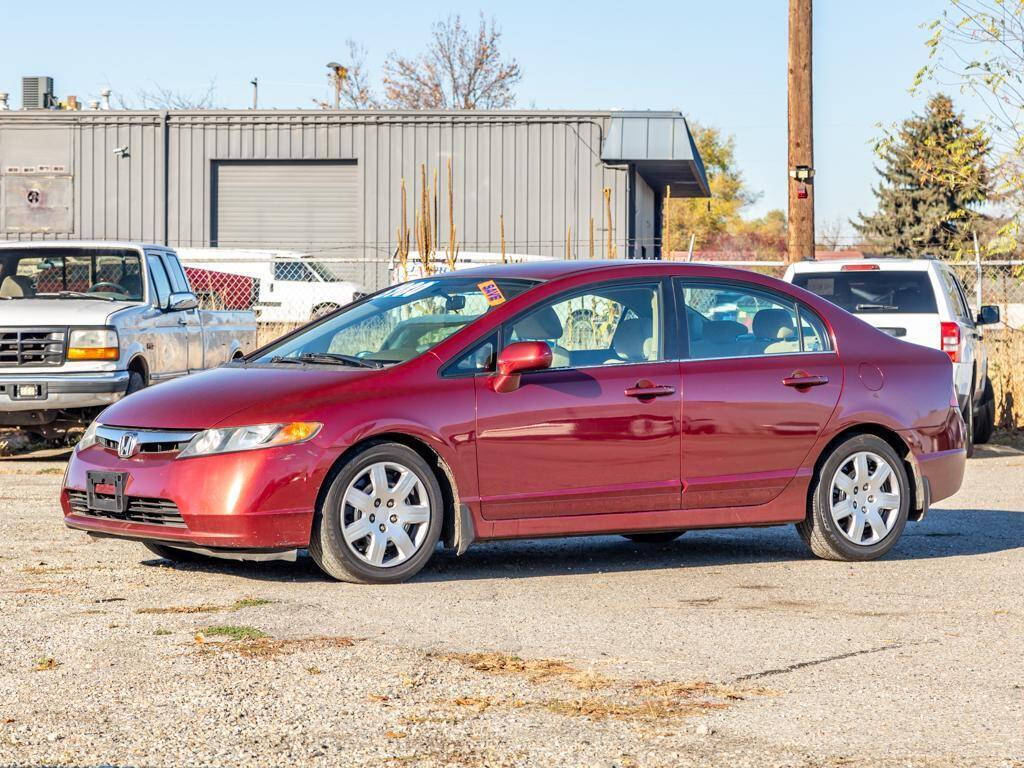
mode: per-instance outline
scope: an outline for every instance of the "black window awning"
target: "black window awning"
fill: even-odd
[[[672,197],[683,198],[710,197],[710,192],[704,167],[684,117],[678,112],[620,112],[612,115],[608,132],[602,147],[602,162],[612,165],[632,165],[647,184],[657,191],[668,189]]]

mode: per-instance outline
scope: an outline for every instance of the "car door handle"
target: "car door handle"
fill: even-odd
[[[634,386],[625,389],[624,394],[627,396],[641,399],[673,395],[675,392],[675,388],[668,385],[658,385],[646,380],[641,380]]]
[[[178,317],[177,320],[177,324],[183,326],[187,325],[188,323],[187,319],[183,317]]]
[[[825,385],[829,383],[829,377],[820,375],[811,375],[801,372],[794,372],[794,375],[784,378],[782,383],[786,386],[792,387],[800,389],[802,388]]]

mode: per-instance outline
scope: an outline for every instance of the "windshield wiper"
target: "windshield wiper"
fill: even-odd
[[[384,368],[384,364],[379,361],[361,358],[354,356],[336,353],[322,352],[320,353],[307,353],[294,357],[277,356],[272,358],[270,362],[275,363],[318,364],[339,364],[365,368],[376,369]]]
[[[98,293],[90,293],[75,291],[60,291],[58,292],[36,293],[35,297],[48,298],[46,297],[67,298],[100,299],[100,300],[115,301],[115,298]]]
[[[862,303],[855,306],[856,311],[874,310],[885,311],[898,311],[900,307],[883,304]]]

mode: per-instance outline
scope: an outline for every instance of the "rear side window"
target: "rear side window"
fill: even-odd
[[[823,323],[813,312],[786,297],[734,283],[685,283],[681,285],[686,321],[690,359],[713,359],[829,351],[828,337]]]
[[[794,275],[794,284],[820,296],[847,311],[856,314],[892,314],[936,313],[937,309],[934,292],[927,271],[904,271],[863,270],[844,272],[801,272]]]
[[[943,284],[950,302],[954,314],[963,322],[970,322],[970,314],[955,276],[951,272],[946,269],[941,269],[940,272]]]

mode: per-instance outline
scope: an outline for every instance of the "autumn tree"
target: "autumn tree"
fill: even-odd
[[[983,216],[978,209],[989,198],[990,180],[986,161],[990,146],[983,129],[966,125],[963,115],[956,112],[950,97],[940,94],[929,99],[924,113],[907,119],[879,145],[881,183],[875,188],[878,210],[869,215],[861,214],[852,224],[871,246],[887,254],[915,257],[930,254],[947,257],[958,256],[971,247],[971,238]]]
[[[349,38],[345,43],[347,56],[343,64],[345,71],[339,95],[339,104],[341,108],[358,109],[376,109],[382,106],[371,84],[366,64],[367,51],[364,46]],[[330,109],[334,106],[331,100],[312,98],[313,102],[322,109]],[[333,89],[333,72],[328,75],[329,86]]]
[[[735,142],[733,136],[724,136],[718,128],[691,123],[691,132],[707,173],[711,194],[710,199],[666,199],[664,210],[664,242],[666,251],[682,251],[689,247],[690,237],[694,235],[695,249],[745,251],[768,257],[778,257],[785,249],[785,214],[781,211],[771,211],[761,219],[745,220],[741,215],[744,208],[759,197],[748,188],[735,160]]]
[[[216,100],[216,82],[212,79],[204,89],[193,91],[175,90],[155,83],[151,88],[139,89],[133,97],[122,94],[115,94],[115,102],[120,109],[202,110],[213,109],[218,107]]]
[[[488,22],[481,13],[478,29],[474,33],[464,25],[459,14],[433,24],[429,43],[425,52],[414,58],[405,58],[392,51],[387,58],[384,68],[384,98],[388,107],[404,109],[499,109],[511,106],[515,100],[515,89],[521,78],[521,72],[516,59],[503,57],[501,49],[502,34],[493,18]]]

